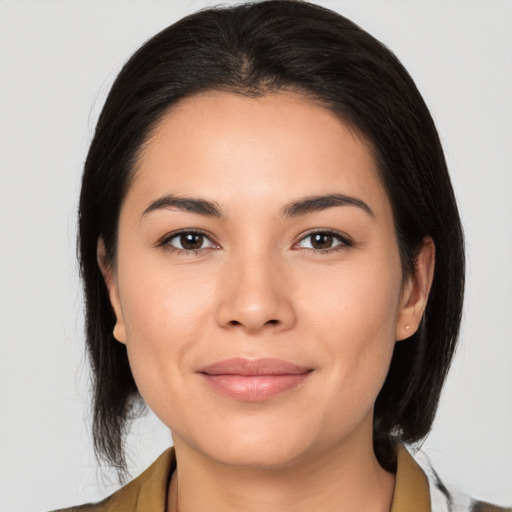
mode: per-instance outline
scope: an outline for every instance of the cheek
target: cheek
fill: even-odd
[[[121,278],[119,284],[122,309],[129,339],[143,339],[151,342],[163,338],[170,342],[174,332],[177,338],[173,340],[173,346],[187,339],[187,332],[191,332],[200,327],[202,318],[213,301],[212,290],[212,275],[208,270],[185,264],[181,265],[172,264],[163,252],[155,255],[152,251],[140,251],[136,258],[133,253],[123,268],[120,260],[119,274]]]
[[[318,340],[330,371],[334,389],[352,389],[360,397],[366,394],[371,399],[375,398],[382,385],[388,370],[395,343],[396,321],[401,289],[401,269],[398,257],[376,263],[362,261],[352,265],[346,265],[337,269],[331,268],[315,272],[314,284],[311,280],[301,291],[302,301],[302,316],[309,319],[307,324],[311,337]]]
[[[191,357],[197,349],[197,340],[207,339],[205,332],[211,324],[211,315],[213,298],[211,283],[203,276],[199,276],[186,270],[170,272],[168,266],[157,266],[154,261],[150,265],[143,261],[136,265],[132,259],[129,269],[125,268],[122,274],[125,278],[119,282],[123,318],[125,322],[127,338],[126,342],[131,369],[139,390],[150,407],[158,414],[159,404],[168,402],[169,395],[176,395],[173,400],[179,399],[184,384],[181,378],[190,364]]]
[[[300,297],[300,306],[304,315],[311,317],[311,324],[342,339],[354,337],[358,339],[365,336],[378,333],[382,336],[394,338],[394,331],[401,290],[401,268],[398,256],[391,256],[376,261],[369,258],[359,258],[338,267],[316,267],[313,273],[306,270],[296,280],[301,283],[297,293]]]

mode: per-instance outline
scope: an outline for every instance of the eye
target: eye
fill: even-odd
[[[193,231],[182,231],[168,236],[161,241],[159,245],[167,247],[174,251],[181,252],[196,252],[205,249],[218,247],[208,236],[201,232]]]
[[[330,231],[317,231],[308,234],[300,240],[296,247],[314,250],[317,251],[327,251],[340,249],[346,247],[352,247],[353,243],[349,238],[338,233]]]

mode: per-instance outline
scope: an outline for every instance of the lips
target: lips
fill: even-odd
[[[312,374],[312,369],[299,366],[283,360],[267,358],[252,360],[241,358],[233,358],[214,363],[201,369],[198,373],[210,388],[219,393],[236,400],[247,401],[259,401],[268,399],[279,394],[299,387]]]

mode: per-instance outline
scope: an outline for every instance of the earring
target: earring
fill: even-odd
[[[408,324],[405,325],[405,330],[408,331],[410,330],[410,325]]]

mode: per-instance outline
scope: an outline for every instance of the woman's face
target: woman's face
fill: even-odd
[[[423,309],[421,291],[413,278],[403,279],[391,208],[369,148],[362,139],[329,111],[292,94],[275,94],[255,99],[227,93],[208,93],[184,100],[164,117],[144,149],[120,214],[117,265],[114,272],[103,266],[117,318],[115,337],[126,345],[134,378],[147,404],[172,431],[176,446],[185,446],[224,464],[263,467],[282,466],[332,450],[371,443],[373,405],[386,377],[395,342],[413,333]]]

